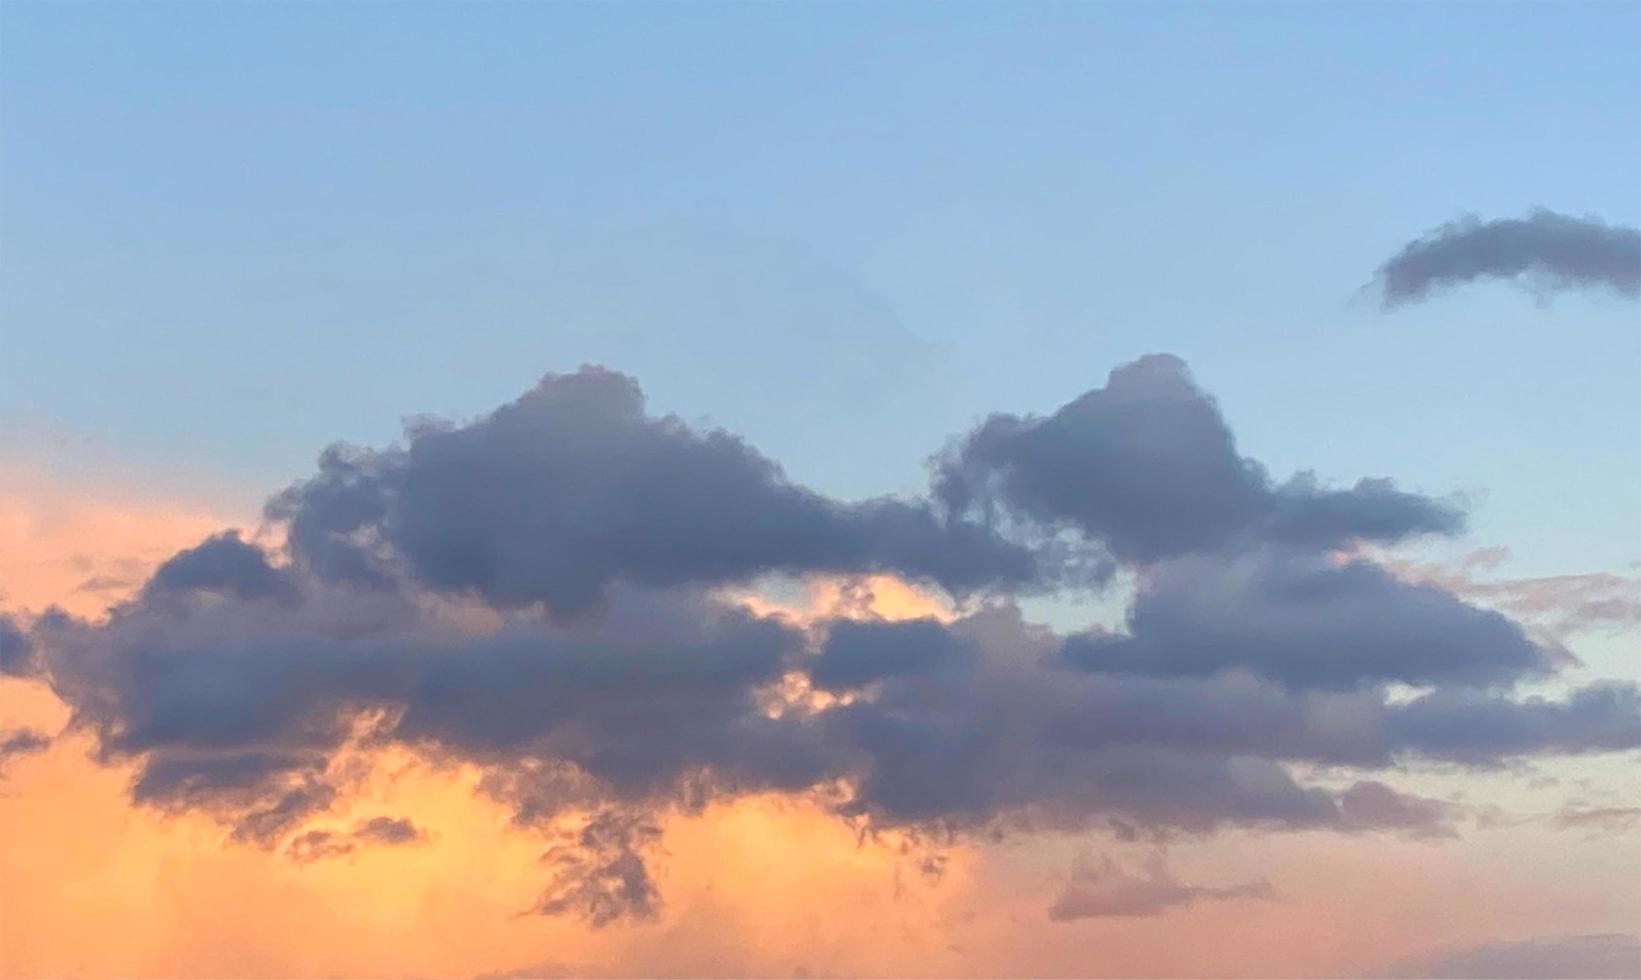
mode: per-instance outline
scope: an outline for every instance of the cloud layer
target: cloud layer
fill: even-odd
[[[637,382],[601,368],[548,377],[520,399],[468,424],[418,422],[398,447],[326,450],[316,476],[277,495],[267,509],[287,542],[277,554],[226,530],[164,561],[137,595],[96,622],[54,611],[4,630],[6,671],[46,680],[106,761],[134,762],[133,800],[169,811],[203,811],[225,821],[231,839],[310,861],[399,840],[415,826],[320,827],[357,778],[355,760],[387,746],[482,770],[481,788],[550,840],[536,913],[580,915],[595,924],[653,915],[662,903],[646,863],[659,847],[657,814],[755,794],[802,794],[866,829],[901,828],[944,836],[1040,833],[1105,825],[1161,838],[1237,826],[1436,836],[1454,833],[1456,807],[1394,787],[1400,768],[1424,758],[1481,767],[1529,756],[1623,750],[1641,745],[1641,694],[1631,685],[1596,683],[1559,698],[1524,697],[1516,685],[1552,673],[1561,661],[1508,617],[1473,606],[1436,583],[1410,584],[1366,557],[1340,557],[1362,544],[1459,531],[1463,515],[1451,504],[1370,479],[1336,490],[1305,474],[1278,482],[1238,451],[1227,424],[1176,357],[1135,361],[1046,419],[995,415],[937,458],[926,498],[839,502],[789,481],[776,464],[736,437],[646,415]],[[767,575],[889,574],[960,599],[958,616],[891,621],[856,608],[799,620],[741,601]],[[1015,596],[1096,587],[1121,567],[1139,584],[1124,626],[1066,636],[1025,621]],[[1154,875],[1126,889],[1165,906],[1214,895]],[[1391,698],[1390,684],[1417,685],[1415,696]]]

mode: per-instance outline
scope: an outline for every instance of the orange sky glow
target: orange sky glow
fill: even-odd
[[[1424,841],[1368,836],[1239,833],[1174,841],[1165,854],[1174,875],[1191,883],[1269,879],[1272,895],[1201,902],[1145,917],[1053,922],[1045,912],[1078,858],[1112,854],[1132,868],[1157,858],[1154,847],[1098,834],[1017,838],[994,843],[864,833],[809,796],[762,795],[662,814],[656,873],[664,903],[656,920],[594,928],[581,921],[525,914],[551,877],[543,831],[513,826],[506,810],[478,791],[482,773],[472,765],[443,765],[399,749],[354,752],[346,797],[305,829],[342,830],[370,817],[413,815],[424,839],[300,862],[287,849],[229,843],[225,828],[205,816],[133,806],[126,796],[131,767],[93,762],[89,736],[69,732],[44,752],[9,759],[0,787],[0,972],[7,976],[157,976],[812,975],[1337,975],[1445,944],[1563,931],[1621,930],[1641,916],[1641,890],[1624,870],[1641,861],[1641,836],[1552,832],[1542,820],[1475,821],[1461,838]],[[139,582],[158,560],[225,523],[223,514],[107,495],[87,497],[38,476],[13,475],[0,488],[0,574],[9,608],[36,614],[52,603],[89,617]],[[799,619],[823,611],[950,618],[949,604],[892,578],[863,584],[816,578],[794,599],[742,594],[748,604]],[[42,682],[7,678],[0,683],[5,725],[62,730],[69,713]],[[1547,790],[1537,802],[1546,813],[1558,797]]]

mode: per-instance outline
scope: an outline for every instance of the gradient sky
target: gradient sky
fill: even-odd
[[[1178,354],[1249,454],[1279,480],[1309,468],[1329,487],[1387,475],[1403,490],[1467,503],[1463,535],[1384,545],[1384,565],[1541,627],[1564,609],[1549,579],[1617,598],[1597,625],[1550,629],[1584,664],[1541,689],[1640,679],[1641,306],[1609,289],[1534,291],[1517,282],[1474,282],[1387,312],[1373,294],[1376,270],[1407,243],[1462,214],[1519,219],[1535,208],[1641,226],[1641,6],[1634,4],[51,4],[4,1],[0,20],[0,607],[29,624],[52,603],[93,619],[171,555],[225,526],[257,532],[263,500],[312,472],[330,442],[385,447],[419,414],[469,421],[524,393],[542,375],[600,363],[638,378],[652,412],[733,431],[813,490],[845,500],[925,490],[928,458],[992,413],[1048,414],[1149,352]],[[6,760],[0,784],[0,973],[276,975],[527,972],[1237,974],[1433,972],[1486,945],[1625,958],[1641,923],[1641,801],[1633,751],[1459,772],[1410,768],[1395,785],[1469,808],[1458,839],[1230,833],[1167,846],[1167,866],[1120,834],[955,842],[938,882],[915,883],[919,841],[863,846],[816,801],[755,797],[665,818],[665,911],[656,922],[606,926],[515,914],[542,890],[541,840],[507,827],[505,806],[474,795],[482,765],[386,759],[325,827],[390,813],[414,817],[428,839],[297,868],[280,853],[227,843],[214,814],[131,804],[124,791],[139,760],[87,762],[94,734],[73,726],[47,750]],[[1113,853],[1158,914],[1057,923],[1044,910]],[[5,727],[61,728],[70,708],[38,679],[4,679]],[[1026,598],[1029,616],[1067,631],[1121,610],[1124,594]],[[952,615],[938,586],[880,579],[880,616]],[[840,609],[839,582],[825,576],[759,598],[817,618]],[[103,947],[71,938],[88,915],[126,926]],[[266,915],[205,912],[234,894],[253,896]],[[1506,549],[1462,581],[1452,569],[1484,549]],[[1259,878],[1276,897],[1211,894]],[[284,528],[263,526],[260,542],[278,553]],[[496,867],[493,889],[463,867]]]

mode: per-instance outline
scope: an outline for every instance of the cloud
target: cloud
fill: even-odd
[[[810,678],[816,686],[830,690],[854,688],[891,676],[930,671],[949,659],[964,656],[967,651],[963,642],[933,618],[897,622],[836,620],[827,632],[826,641],[819,656],[810,668]]]
[[[19,677],[30,676],[37,668],[38,664],[32,642],[13,617],[0,613],[0,675]]]
[[[241,540],[237,531],[228,531],[213,536],[197,546],[179,552],[158,566],[145,587],[154,595],[194,591],[218,592],[247,600],[289,596],[293,587],[287,576],[270,565],[263,550]]]
[[[348,831],[317,829],[304,831],[294,836],[286,846],[286,854],[295,862],[304,864],[319,860],[344,856],[365,845],[400,846],[422,842],[428,835],[412,821],[405,818],[379,816],[358,822]]]
[[[27,728],[0,730],[0,772],[10,759],[16,756],[36,753],[46,750],[51,744],[51,738],[42,732]]]
[[[1641,825],[1641,807],[1605,807],[1583,808],[1569,807],[1554,816],[1553,823],[1560,829],[1583,829],[1603,833],[1627,830]]]
[[[1258,462],[1242,457],[1216,403],[1194,383],[1183,361],[1170,355],[1150,355],[1112,371],[1105,386],[1084,394],[1046,418],[994,415],[939,460],[936,494],[954,513],[982,515],[988,522],[1015,520],[1054,529],[1071,528],[1105,544],[1120,560],[1147,562],[1259,540],[1325,548],[1359,540],[1393,541],[1423,533],[1454,533],[1463,527],[1463,515],[1451,505],[1397,489],[1389,480],[1368,478],[1345,490],[1326,490],[1308,473],[1274,485]]]
[[[1074,868],[1064,889],[1048,910],[1049,919],[1060,922],[1091,918],[1154,916],[1202,901],[1220,901],[1244,898],[1269,899],[1275,894],[1269,883],[1262,879],[1225,887],[1213,887],[1181,883],[1172,877],[1159,854],[1149,860],[1144,875],[1129,874],[1107,855],[1097,865],[1083,860]]]
[[[867,829],[972,836],[1067,832],[1118,822],[1160,839],[1242,826],[1435,839],[1453,832],[1453,807],[1394,787],[1400,767],[1427,758],[1485,767],[1523,756],[1621,750],[1641,745],[1641,695],[1633,685],[1593,683],[1558,699],[1518,696],[1512,686],[1559,666],[1506,615],[1476,608],[1437,583],[1406,583],[1369,558],[1338,559],[1339,545],[1458,529],[1453,507],[1373,480],[1330,491],[1306,475],[1277,484],[1237,452],[1217,409],[1175,358],[1151,357],[1113,371],[1109,382],[1042,421],[996,416],[939,460],[930,497],[839,502],[797,485],[742,439],[646,415],[634,380],[599,368],[549,377],[518,400],[469,424],[415,423],[402,447],[326,450],[315,477],[280,494],[268,506],[278,550],[220,531],[160,562],[146,585],[95,622],[55,611],[35,618],[26,635],[37,668],[105,763],[132,766],[131,799],[165,813],[202,812],[223,822],[230,840],[314,861],[409,831],[391,822],[339,830],[319,825],[347,807],[358,756],[388,750],[478,771],[480,791],[509,808],[516,826],[557,839],[544,862],[552,882],[531,909],[603,923],[660,914],[654,874],[662,815],[761,794],[800,795]],[[768,572],[811,581],[889,575],[948,590],[949,605],[906,604],[914,618],[890,623],[867,596],[842,588],[832,611],[788,617],[775,604],[741,601]],[[1085,587],[1115,560],[1140,584],[1124,630],[1067,636],[1024,620],[1014,595]],[[1392,700],[1391,682],[1422,685],[1420,697]]]
[[[1195,555],[1160,564],[1143,580],[1124,633],[1094,632],[1071,638],[1065,648],[1066,659],[1084,669],[1159,674],[1208,674],[1238,667],[1293,686],[1340,688],[1393,681],[1417,685],[1439,682],[1481,685],[1504,683],[1550,670],[1552,657],[1504,615],[1470,606],[1444,589],[1402,582],[1371,561],[1341,562],[1315,552],[1265,548],[1231,555]]]
[[[1641,974],[1641,937],[1622,933],[1544,937],[1487,943],[1471,947],[1447,950],[1396,962],[1371,975],[1391,977],[1472,978],[1479,980],[1578,980],[1582,978],[1630,978]]]
[[[1386,310],[1426,299],[1433,290],[1489,279],[1529,280],[1545,291],[1604,288],[1630,299],[1641,296],[1641,230],[1620,225],[1610,225],[1597,218],[1570,216],[1539,208],[1522,219],[1483,220],[1470,215],[1441,226],[1403,247],[1380,267],[1375,280]]]
[[[606,810],[588,819],[578,831],[546,852],[541,859],[555,869],[554,883],[541,897],[532,911],[546,915],[576,914],[597,928],[622,918],[651,919],[658,913],[659,898],[642,854],[659,841],[660,829],[643,817]]]
[[[1482,577],[1509,558],[1509,548],[1480,548],[1451,563],[1429,563],[1390,558],[1381,559],[1383,565],[1396,576],[1412,581],[1432,584],[1467,599],[1478,600],[1557,637],[1602,630],[1615,631],[1641,625],[1641,577],[1610,572],[1598,572],[1509,579],[1489,579]]]
[[[698,433],[676,418],[648,418],[637,382],[612,371],[589,368],[574,374],[548,376],[525,396],[466,426],[425,423],[412,427],[403,450],[326,452],[319,476],[280,495],[269,514],[289,521],[294,557],[324,578],[385,585],[385,560],[363,542],[403,558],[403,570],[431,589],[475,593],[503,607],[545,602],[561,615],[587,613],[616,580],[654,588],[741,581],[769,572],[892,572],[962,591],[1000,583],[1024,584],[1039,573],[1032,554],[977,525],[941,520],[927,504],[885,498],[848,505],[789,482],[778,466],[736,437],[720,431]]]
[[[1540,753],[1572,754],[1623,750],[1641,745],[1641,689],[1632,683],[1598,682],[1576,690],[1562,701],[1537,696],[1518,700],[1466,689],[1438,689],[1397,707],[1387,721],[1393,739],[1412,745],[1428,756],[1486,765],[1502,759]]]

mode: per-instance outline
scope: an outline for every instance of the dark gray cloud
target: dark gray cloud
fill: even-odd
[[[934,619],[920,619],[897,622],[860,622],[841,620],[832,624],[820,655],[809,669],[810,676],[815,686],[834,691],[860,687],[885,677],[932,670],[953,658],[962,657],[968,652],[964,643]]]
[[[1495,684],[1550,670],[1554,658],[1504,615],[1468,605],[1443,589],[1400,581],[1375,564],[1361,560],[1342,562],[1318,553],[1268,547],[1229,555],[1196,555],[1167,562],[1150,571],[1129,614],[1126,633],[1093,632],[1070,638],[1064,650],[1067,660],[1089,670],[1181,675],[1204,674],[1239,668],[1299,687],[1345,688],[1385,682]]]
[[[1258,462],[1242,457],[1216,403],[1193,382],[1183,361],[1170,355],[1150,355],[1112,371],[1105,387],[1091,390],[1046,418],[994,415],[939,461],[936,494],[954,513],[979,516],[989,523],[1012,520],[1080,530],[1124,561],[1145,562],[1257,540],[1325,548],[1356,540],[1392,541],[1423,533],[1452,533],[1463,527],[1463,515],[1452,505],[1399,490],[1387,479],[1364,480],[1347,490],[1324,490],[1309,473],[1274,485]]]
[[[1219,901],[1245,898],[1268,899],[1275,895],[1268,881],[1260,879],[1230,886],[1214,887],[1181,883],[1173,877],[1159,854],[1148,861],[1143,875],[1129,874],[1107,855],[1098,862],[1081,861],[1073,868],[1065,887],[1048,910],[1049,918],[1062,922],[1090,918],[1155,916],[1170,910],[1204,901]]]
[[[531,832],[551,833],[579,815],[587,822],[547,853],[554,882],[532,909],[602,921],[656,914],[654,828],[661,813],[754,792],[814,793],[849,820],[941,834],[1070,831],[1113,822],[1158,838],[1243,826],[1436,837],[1453,832],[1453,807],[1393,788],[1397,767],[1422,757],[1484,767],[1526,755],[1631,749],[1641,744],[1641,696],[1632,685],[1591,685],[1559,700],[1518,697],[1509,685],[1556,665],[1511,619],[1471,606],[1437,583],[1407,584],[1369,560],[1337,561],[1329,548],[1459,527],[1455,509],[1375,480],[1329,491],[1304,474],[1279,484],[1238,453],[1218,410],[1174,358],[1151,357],[1113,372],[1110,382],[1045,420],[995,417],[939,462],[933,500],[834,501],[787,481],[775,464],[735,437],[645,415],[635,382],[605,370],[550,377],[520,400],[468,425],[416,424],[398,449],[326,451],[317,475],[269,504],[288,541],[280,555],[226,533],[170,558],[136,596],[95,623],[51,612],[16,634],[17,660],[47,678],[103,761],[132,763],[137,803],[216,815],[234,840],[315,861],[416,831],[389,818],[345,830],[317,826],[350,791],[350,759],[386,744],[482,770],[480,788]],[[742,609],[720,590],[762,574],[879,571],[921,579],[967,597],[956,622],[831,619],[806,626]],[[1140,587],[1124,633],[1063,636],[1024,621],[1009,592],[1081,585],[1107,554],[1133,567]],[[1398,680],[1431,689],[1412,701],[1392,702],[1385,687]],[[804,683],[842,698],[791,697]],[[1302,774],[1316,762],[1333,770],[1326,779]]]
[[[686,593],[620,593],[611,596],[607,617],[557,624],[526,613],[502,629],[477,637],[450,632],[422,613],[376,625],[362,636],[358,621],[327,623],[316,597],[299,607],[220,603],[189,610],[188,616],[143,602],[120,609],[102,626],[64,624],[51,634],[63,680],[58,689],[76,705],[76,723],[95,730],[107,755],[145,757],[135,794],[148,801],[191,800],[208,787],[231,789],[226,802],[239,807],[244,791],[282,785],[300,773],[304,785],[318,779],[313,759],[337,752],[350,735],[349,719],[361,711],[391,706],[394,716],[378,735],[479,760],[537,754],[572,764],[611,790],[632,797],[664,792],[690,769],[714,763],[733,779],[770,787],[813,782],[818,762],[761,712],[756,694],[802,646],[802,636],[791,627]]]
[[[1574,217],[1539,208],[1522,219],[1483,220],[1469,215],[1439,227],[1407,245],[1380,267],[1375,281],[1386,309],[1426,299],[1435,290],[1487,279],[1525,279],[1544,290],[1603,288],[1628,298],[1641,297],[1641,229],[1608,224],[1595,217]]]
[[[324,577],[382,584],[397,557],[417,580],[436,589],[475,593],[500,606],[544,602],[562,614],[586,613],[615,581],[660,588],[737,581],[768,573],[891,571],[958,590],[1030,582],[1040,573],[1032,553],[974,524],[941,520],[928,504],[890,499],[844,504],[789,482],[776,464],[725,431],[696,432],[677,419],[649,417],[634,379],[591,367],[573,375],[550,375],[525,396],[466,426],[425,423],[411,428],[405,449],[382,452],[327,452],[318,477],[281,495],[269,512],[290,522],[293,552]]]
[[[196,547],[177,553],[157,568],[144,588],[156,595],[203,591],[230,595],[242,599],[253,599],[277,597],[290,598],[294,589],[286,574],[272,566],[262,550],[241,540],[237,531],[227,531],[211,537]]]
[[[1630,749],[1641,745],[1641,689],[1632,683],[1604,682],[1573,691],[1564,701],[1532,696],[1522,701],[1468,689],[1438,689],[1395,708],[1387,720],[1392,739],[1415,746],[1425,755],[1475,764],[1490,764],[1502,759],[1542,753],[1572,754]]]
[[[11,617],[0,612],[0,675],[17,677],[28,676],[37,671],[38,663],[32,642],[19,624]]]
[[[1454,980],[1624,980],[1641,975],[1641,936],[1622,934],[1594,934],[1588,935],[1554,936],[1494,942],[1463,948],[1449,949],[1397,961],[1368,971],[1364,976],[1387,977],[1450,978]]]

